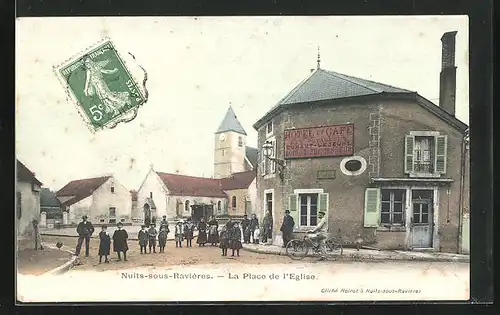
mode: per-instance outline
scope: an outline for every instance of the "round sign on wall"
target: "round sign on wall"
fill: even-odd
[[[361,174],[365,171],[367,167],[367,163],[365,159],[363,157],[359,156],[351,156],[343,159],[340,164],[340,168],[343,174],[350,176],[356,176]]]

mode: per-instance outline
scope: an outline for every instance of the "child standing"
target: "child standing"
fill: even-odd
[[[105,263],[109,263],[108,257],[110,253],[111,239],[109,234],[107,231],[107,226],[103,224],[101,232],[99,234],[100,243],[99,244],[99,252],[98,250],[99,258],[99,264],[103,263],[102,262],[102,258],[104,255],[105,259]]]
[[[221,248],[222,252],[222,256],[227,256],[228,242],[228,231],[226,226],[223,226],[223,227],[220,233],[219,240],[220,241],[219,246]]]
[[[120,221],[117,225],[117,229],[114,233],[112,238],[113,240],[113,247],[115,252],[117,252],[118,257],[118,261],[121,261],[121,253],[123,253],[124,259],[124,261],[127,261],[126,254],[128,250],[128,246],[127,242],[128,238],[128,233],[123,229],[123,225]]]
[[[160,253],[163,253],[166,245],[167,237],[168,233],[165,227],[166,226],[162,226],[161,225],[159,235],[158,233],[159,249]]]
[[[156,229],[155,224],[151,224],[150,228],[148,229],[149,247],[149,253],[151,253],[151,249],[153,249],[153,253],[156,253],[156,238],[158,233]]]
[[[253,243],[255,244],[259,244],[260,236],[260,228],[256,228],[253,234]]]
[[[148,242],[148,234],[146,230],[146,225],[141,225],[141,229],[138,234],[139,243],[140,247],[140,254],[146,254],[146,249]]]
[[[235,223],[231,231],[229,236],[230,242],[230,246],[232,250],[232,255],[234,258],[235,250],[239,258],[239,251],[242,247],[241,239],[242,237],[242,232],[239,225],[239,222],[235,222]]]
[[[183,234],[183,226],[181,221],[178,221],[175,227],[175,237],[176,247],[178,247],[182,248]]]

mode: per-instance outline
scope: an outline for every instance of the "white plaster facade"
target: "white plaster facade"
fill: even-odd
[[[69,224],[76,224],[81,221],[81,216],[86,215],[88,216],[89,221],[95,224],[112,224],[120,222],[125,223],[131,223],[132,202],[131,195],[128,189],[119,183],[114,177],[111,177],[98,188],[89,196],[73,204],[69,205]],[[67,198],[63,197],[59,199],[62,201]],[[114,216],[111,209],[114,208]]]
[[[164,215],[167,215],[167,219],[171,217],[173,213],[168,213],[167,207],[168,195],[168,190],[166,186],[155,171],[151,168],[146,176],[137,193],[137,213],[139,221],[143,223],[144,217],[144,206],[147,202],[148,197],[152,199],[155,205],[156,209],[151,209],[151,215],[160,218]]]
[[[17,236],[25,236],[29,235],[33,230],[32,225],[32,221],[35,219],[39,220],[40,214],[40,192],[41,186],[27,182],[17,181],[16,188],[16,192],[19,198],[20,196],[20,208],[18,204],[17,205],[18,200],[16,200],[16,224]]]

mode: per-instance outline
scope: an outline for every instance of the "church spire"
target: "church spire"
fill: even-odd
[[[245,131],[237,118],[231,105],[230,105],[224,118],[217,131],[216,130],[216,134],[229,131],[233,131],[240,134],[245,135],[247,135]]]
[[[317,69],[320,69],[320,47],[318,46],[317,62]]]

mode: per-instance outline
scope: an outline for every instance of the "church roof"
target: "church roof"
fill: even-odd
[[[232,131],[245,135],[247,135],[244,129],[237,118],[231,106],[230,105],[227,112],[225,117],[216,132],[216,134],[228,131]]]
[[[252,167],[255,168],[257,167],[257,164],[258,152],[257,148],[246,146],[245,150],[245,154]]]
[[[164,183],[172,195],[183,196],[190,196],[213,197],[225,198],[228,196],[221,189],[221,185],[219,180],[210,178],[198,177],[167,173],[157,172],[158,175]]]

